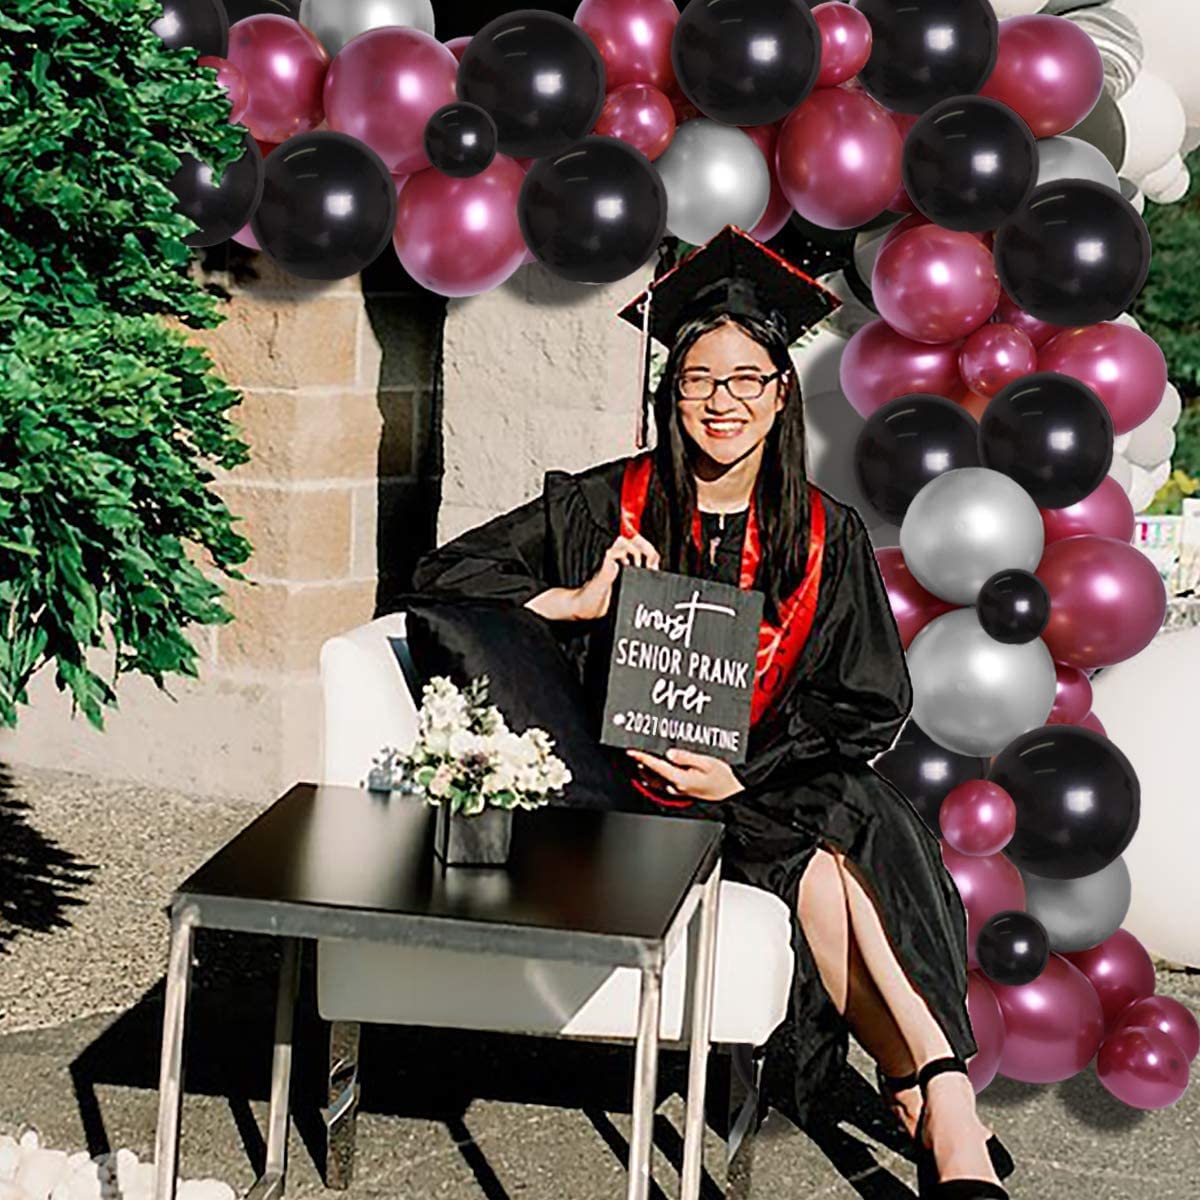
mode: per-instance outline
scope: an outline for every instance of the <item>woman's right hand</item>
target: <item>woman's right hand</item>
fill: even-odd
[[[631,537],[618,536],[606,552],[600,566],[592,577],[578,588],[553,588],[530,600],[526,606],[551,620],[596,620],[606,615],[610,607],[613,587],[619,575],[621,565],[626,564],[655,570],[660,568],[660,556],[654,546],[642,536],[636,534]]]

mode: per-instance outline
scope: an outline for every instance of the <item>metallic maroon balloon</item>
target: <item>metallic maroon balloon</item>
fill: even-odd
[[[295,134],[316,129],[323,120],[323,86],[330,59],[316,35],[295,20],[278,14],[267,13],[249,16],[230,27],[227,59],[241,72],[247,83],[249,100],[241,121],[257,140],[279,143]]]
[[[1136,520],[1130,497],[1116,480],[1108,475],[1095,491],[1076,504],[1063,509],[1041,509],[1046,544],[1076,536],[1091,534],[1128,543],[1133,539]]]
[[[778,179],[793,208],[806,220],[828,229],[852,229],[869,221],[882,213],[900,185],[902,139],[886,110],[864,92],[839,87],[817,89],[783,121],[776,152]]]
[[[931,594],[919,584],[909,570],[899,547],[876,549],[875,555],[905,650],[924,626],[937,617],[957,607]]]
[[[1136,1109],[1152,1110],[1170,1107],[1184,1095],[1189,1081],[1188,1058],[1170,1037],[1154,1028],[1122,1028],[1107,1038],[1100,1048],[1096,1064],[1099,1081],[1115,1098]]]
[[[813,6],[812,13],[821,35],[821,50],[820,69],[815,86],[821,88],[840,84],[854,77],[866,64],[870,56],[873,42],[872,28],[866,16],[857,9],[838,0]]]
[[[1006,1037],[1002,1012],[988,981],[980,972],[973,971],[968,973],[967,1006],[972,1032],[978,1048],[976,1054],[968,1061],[968,1074],[977,1095],[992,1082],[998,1072]]]
[[[1060,16],[1033,14],[1006,19],[999,25],[999,46],[996,66],[980,94],[999,101],[1015,111],[1030,128],[1036,138],[1048,138],[1071,130],[1092,111],[1104,87],[1104,68],[1099,49],[1082,27]]]
[[[653,162],[670,146],[676,128],[675,112],[669,98],[653,85],[641,83],[629,83],[609,92],[602,111],[593,130],[595,134],[617,138],[635,147]]]
[[[1091,730],[1096,733],[1107,738],[1107,733],[1105,728],[1100,720],[1093,711],[1076,723],[1079,727]]]
[[[998,785],[987,780],[971,780],[952,789],[942,802],[939,817],[942,834],[948,844],[962,854],[972,857],[981,857],[999,854],[1011,840],[1016,830],[1016,805],[1009,793]]]
[[[890,400],[914,393],[938,395],[957,401],[967,393],[958,372],[958,356],[961,343],[955,342],[942,345],[923,344],[903,337],[881,319],[862,328],[848,340],[840,363],[839,374],[842,392],[858,413],[866,418]]]
[[[456,100],[457,61],[449,48],[418,29],[391,26],[372,29],[352,39],[338,52],[329,69],[323,93],[328,127],[356,138],[376,151],[392,174],[411,174],[431,166],[423,141],[427,121],[439,108]]]
[[[1056,664],[1056,698],[1046,724],[1077,724],[1083,721],[1092,710],[1093,690],[1088,675],[1080,669],[1062,664]]]
[[[1087,535],[1054,542],[1047,546],[1036,572],[1051,596],[1051,618],[1042,636],[1055,661],[1081,668],[1109,666],[1132,657],[1146,647],[1162,627],[1168,598],[1163,580],[1150,558],[1129,544],[1112,539]]]
[[[989,984],[999,1003],[1004,1020],[1006,1035],[999,1070],[1002,1076],[1026,1083],[1050,1083],[1064,1081],[1085,1069],[1097,1053],[1104,1031],[1104,1019],[1100,1001],[1087,977],[1063,957],[1052,952],[1044,972],[1032,983],[1016,986]]]
[[[1014,326],[1001,323],[987,323],[977,330],[968,338],[960,352],[959,367],[964,382],[974,393],[991,397],[1015,380],[1038,370],[1037,352],[1029,336]]]
[[[1119,1015],[1119,1028],[1153,1028],[1171,1038],[1189,1061],[1195,1060],[1200,1052],[1200,1023],[1192,1012],[1178,1000],[1165,995],[1153,995],[1134,1002]]]
[[[1063,327],[1042,321],[1023,310],[1002,290],[1001,298],[995,314],[995,321],[1014,326],[1029,337],[1035,347],[1040,347],[1057,334],[1063,331]]]
[[[771,190],[767,208],[756,226],[750,232],[752,237],[761,242],[765,242],[776,236],[786,224],[794,211],[778,180],[775,165],[775,154],[781,121],[773,124],[741,127],[755,141],[767,161],[771,176]]]
[[[941,850],[944,863],[953,878],[967,913],[968,968],[978,968],[976,945],[980,930],[992,916],[1002,911],[1025,909],[1026,899],[1024,882],[1017,867],[1002,854],[976,857],[963,854],[942,840]]]
[[[1156,986],[1155,971],[1151,957],[1136,937],[1126,930],[1121,929],[1095,947],[1065,955],[1090,981],[1101,1002],[1107,1031],[1111,1031],[1118,1023],[1125,1009],[1136,1001],[1151,996]]]
[[[676,80],[671,59],[671,43],[680,12],[671,0],[582,0],[573,19],[589,36],[599,49],[605,68],[607,90],[612,91],[628,83],[647,83],[668,92]]]
[[[1168,381],[1166,360],[1158,344],[1148,335],[1135,328],[1114,321],[1070,329],[1058,334],[1040,349],[1038,370],[1059,372],[1079,379],[1096,392],[1111,414],[1116,435],[1129,432],[1145,421],[1161,403]]]
[[[225,91],[230,103],[229,124],[240,124],[249,101],[249,93],[245,78],[239,68],[224,57],[205,55],[197,59],[198,66],[215,69],[217,76],[217,84]]]
[[[444,43],[447,49],[451,51],[457,61],[461,62],[462,56],[472,39],[471,35],[464,35],[451,39]]]

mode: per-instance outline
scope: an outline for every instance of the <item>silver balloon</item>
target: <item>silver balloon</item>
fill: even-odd
[[[925,485],[910,504],[901,527],[900,546],[909,569],[920,584],[939,598],[961,605],[974,604],[982,585],[995,573],[1004,569],[1036,570],[1044,548],[1044,528],[1038,508],[1027,492],[1011,478],[990,469],[972,467],[946,472]]]
[[[299,21],[313,32],[332,58],[348,42],[360,34],[374,28],[392,26],[414,28],[432,36],[436,30],[432,0],[301,0]]]
[[[1040,921],[1048,933],[1051,951],[1069,953],[1092,948],[1113,935],[1122,925],[1130,907],[1132,891],[1129,871],[1123,859],[1119,857],[1098,872],[1079,879],[1050,879],[1022,872],[1026,893],[1026,910]]]
[[[1058,136],[1038,140],[1039,168],[1037,184],[1041,185],[1068,179],[1081,179],[1096,182],[1120,193],[1120,181],[1116,171],[1105,155],[1093,145],[1080,139],[1067,136]]]
[[[983,756],[998,754],[1014,738],[1045,723],[1056,698],[1056,670],[1051,654],[1041,638],[1019,645],[999,643],[984,631],[974,607],[943,614],[921,630],[909,648],[907,658],[914,693],[912,720],[942,747],[964,755]]]
[[[666,189],[668,200],[667,229],[673,235],[693,245],[705,244],[729,223],[748,231],[755,227],[765,212],[770,198],[771,178],[767,161],[754,141],[743,130],[702,117],[685,122],[678,128],[668,149],[654,162]]]

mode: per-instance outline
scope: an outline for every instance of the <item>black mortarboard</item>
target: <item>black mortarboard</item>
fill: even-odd
[[[669,348],[684,324],[699,316],[721,312],[758,317],[780,327],[789,345],[838,307],[841,300],[794,265],[734,225],[727,225],[720,233],[656,277],[651,285],[618,314],[643,332],[643,387],[648,390],[650,337]],[[647,414],[644,410],[638,444],[645,445]]]

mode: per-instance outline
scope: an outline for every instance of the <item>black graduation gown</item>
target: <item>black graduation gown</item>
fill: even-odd
[[[828,523],[823,572],[812,632],[782,693],[750,733],[748,761],[735,769],[746,790],[722,803],[699,803],[686,810],[661,809],[644,800],[646,810],[724,822],[724,876],[772,891],[795,913],[798,882],[814,851],[823,844],[841,849],[862,873],[898,959],[958,1055],[968,1059],[976,1050],[966,1009],[966,919],[960,897],[941,859],[937,840],[905,797],[870,768],[869,761],[890,746],[910,710],[911,688],[899,636],[863,523],[855,511],[822,493]],[[592,576],[618,532],[623,459],[577,474],[549,471],[542,496],[449,542],[420,561],[413,581],[419,593],[433,597],[525,601],[553,586],[577,587]],[[846,1059],[848,1027],[824,989],[798,919],[792,921],[796,967],[788,1017],[768,1043],[765,1070],[766,1096],[801,1122],[808,1119],[825,1086]],[[605,663],[589,662],[589,647],[606,648],[602,630],[574,621],[556,627],[591,692],[602,687]],[[713,561],[706,551],[704,574],[736,584],[745,517],[727,518]],[[704,518],[705,538],[718,534],[714,518]]]

